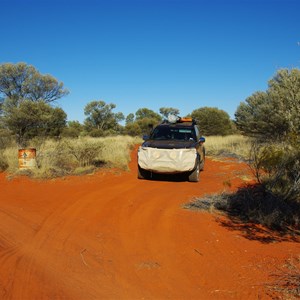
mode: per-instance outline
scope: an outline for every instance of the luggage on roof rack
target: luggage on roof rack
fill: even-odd
[[[163,120],[162,124],[169,123],[173,124],[178,123],[192,122],[190,123],[195,124],[196,124],[196,122],[193,118],[189,117],[181,117],[173,115],[169,115],[167,119]]]
[[[178,122],[182,123],[183,122],[193,122],[195,121],[191,118],[183,117],[185,118],[180,118]]]

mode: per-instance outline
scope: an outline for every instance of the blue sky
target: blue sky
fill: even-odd
[[[238,104],[257,90],[266,90],[268,82],[280,68],[300,68],[300,1],[296,0],[213,0],[209,1],[195,0],[58,0],[0,0],[0,63],[9,63],[25,62],[36,67],[42,74],[49,73],[63,83],[70,91],[69,95],[57,101],[57,105],[63,108],[68,115],[68,119],[83,122],[85,105],[94,99],[116,104],[115,112],[123,112],[125,116],[145,107],[158,112],[160,107],[171,107],[178,108],[183,116],[198,108],[206,106],[222,108],[233,118]]]

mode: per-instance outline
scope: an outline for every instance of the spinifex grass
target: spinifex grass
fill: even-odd
[[[58,140],[48,139],[41,140],[36,138],[29,143],[28,148],[36,148],[36,158],[37,168],[26,170],[26,174],[30,174],[34,177],[53,177],[90,172],[100,166],[107,165],[105,166],[127,169],[130,158],[130,151],[134,145],[141,142],[139,139],[128,136],[117,136],[113,137],[93,138],[90,137],[75,138],[63,138]],[[11,174],[19,173],[18,166],[18,149],[16,145],[11,145],[7,148],[2,150],[2,158],[7,167],[7,171]]]

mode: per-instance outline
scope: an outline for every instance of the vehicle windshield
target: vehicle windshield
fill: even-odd
[[[156,127],[151,135],[151,139],[156,140],[178,140],[187,141],[189,140],[196,141],[196,137],[193,128],[186,128],[170,127],[166,127],[162,126],[160,127]]]

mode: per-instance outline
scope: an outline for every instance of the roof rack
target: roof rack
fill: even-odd
[[[196,123],[196,122],[193,118],[189,117],[183,117],[183,118],[178,116],[170,115],[169,114],[168,119],[164,119],[162,123],[163,124],[167,124],[165,123],[173,124],[180,123],[191,122],[194,126]]]

